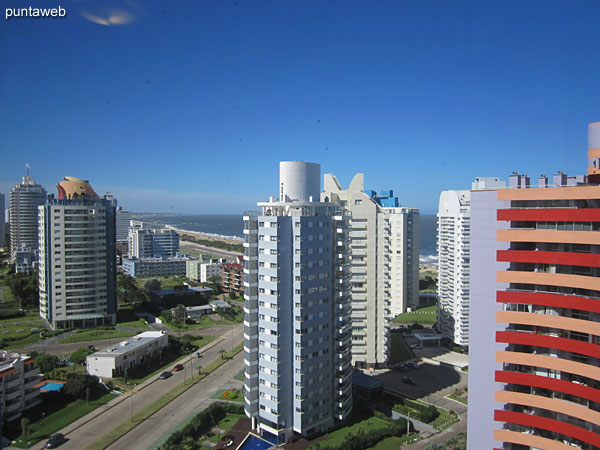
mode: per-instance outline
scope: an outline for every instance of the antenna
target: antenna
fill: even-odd
[[[29,171],[30,167],[31,167],[29,163],[26,163],[25,165],[26,169],[26,174],[28,178],[29,176]]]

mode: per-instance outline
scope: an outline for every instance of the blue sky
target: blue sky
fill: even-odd
[[[66,0],[44,1],[2,0],[0,34],[0,131],[0,192],[6,193],[21,179],[26,161],[32,164],[32,175],[50,191],[64,175],[87,178],[99,193],[112,191],[124,207],[137,211],[196,213],[201,214],[238,213],[277,193],[278,161],[296,159],[321,163],[323,173],[335,173],[345,186],[356,172],[364,172],[369,189],[394,189],[402,205],[422,208],[422,213],[435,213],[441,189],[468,189],[474,176],[500,176],[505,180],[512,171],[526,172],[536,179],[542,173],[584,174],[587,164],[587,123],[600,120],[598,34],[599,2],[595,1],[418,1],[304,1],[230,0],[161,2],[157,1]],[[5,7],[60,6],[68,11],[65,19],[4,19]]]

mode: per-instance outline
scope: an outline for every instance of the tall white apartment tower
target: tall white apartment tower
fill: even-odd
[[[6,244],[5,243],[6,234],[5,223],[5,216],[4,212],[5,206],[5,199],[4,194],[0,193],[0,248],[4,248]]]
[[[116,216],[116,236],[117,242],[127,242],[128,240],[129,229],[131,217],[131,211],[125,210],[121,207],[117,207]]]
[[[351,228],[350,235],[352,254],[351,279],[352,301],[352,357],[354,366],[365,367],[386,365],[389,355],[389,322],[396,315],[405,311],[407,306],[417,305],[418,299],[419,242],[418,227],[419,210],[412,208],[401,208],[391,190],[378,194],[374,191],[364,192],[364,174],[358,172],[346,190],[342,189],[336,177],[330,174],[324,175],[324,190],[321,195],[322,200],[336,202],[350,215]]]
[[[49,197],[44,206],[39,206],[39,227],[40,231],[38,276],[40,303],[40,316],[46,320],[53,329],[79,328],[113,324],[116,322],[117,303],[116,286],[116,240],[115,207],[110,200],[99,198],[87,181],[72,177],[66,177],[57,185],[59,198]]]
[[[307,436],[330,429],[334,424],[347,418],[352,408],[352,385],[349,270],[348,221],[335,203],[320,201],[320,168],[318,164],[302,162],[280,162],[279,202],[272,197],[268,202],[258,203],[260,210],[245,214],[244,272],[245,276],[245,408],[254,428],[282,443],[295,436]]]
[[[16,185],[10,192],[10,230],[11,258],[14,262],[17,251],[27,250],[33,252],[37,249],[38,243],[38,206],[44,204],[47,194],[45,189],[40,185],[35,183],[34,178],[29,175],[29,167],[27,164],[27,175],[23,177],[21,184]]]
[[[471,224],[470,219],[470,190],[450,190],[441,192],[439,203],[438,223],[438,329],[458,345],[468,348],[469,342],[469,333],[470,261]],[[501,181],[496,177],[477,177],[472,184],[472,190],[496,189],[505,187],[505,182]]]

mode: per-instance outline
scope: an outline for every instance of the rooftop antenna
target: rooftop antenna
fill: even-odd
[[[26,169],[26,174],[28,178],[29,176],[29,171],[30,167],[31,167],[29,163],[26,163],[25,165]]]

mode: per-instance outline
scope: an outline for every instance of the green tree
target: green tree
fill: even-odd
[[[173,317],[175,322],[180,325],[184,325],[186,320],[186,311],[184,306],[183,305],[179,305],[174,308],[173,313]]]
[[[27,440],[28,429],[30,421],[27,417],[23,417],[21,420],[21,426],[23,438],[24,441],[28,441]]]
[[[7,283],[14,297],[19,303],[21,308],[36,306],[39,304],[38,281],[37,272],[35,271],[30,274],[18,273],[12,273],[8,278]]]
[[[87,348],[82,347],[71,353],[68,360],[76,364],[84,364],[86,360],[86,357],[91,354],[95,352],[94,351]]]
[[[147,292],[151,292],[162,289],[161,288],[161,282],[157,279],[150,279],[145,282],[143,286],[143,290],[147,293]]]
[[[117,277],[117,296],[119,304],[131,304],[140,300],[141,298],[141,294],[138,288],[134,278],[126,274],[119,274]]]
[[[225,359],[224,354],[225,356],[226,350],[224,349],[220,349],[219,352],[221,354],[221,358],[224,359]]]
[[[48,372],[54,369],[58,366],[59,361],[57,356],[53,355],[45,354],[40,354],[35,358],[35,363],[42,373]]]

